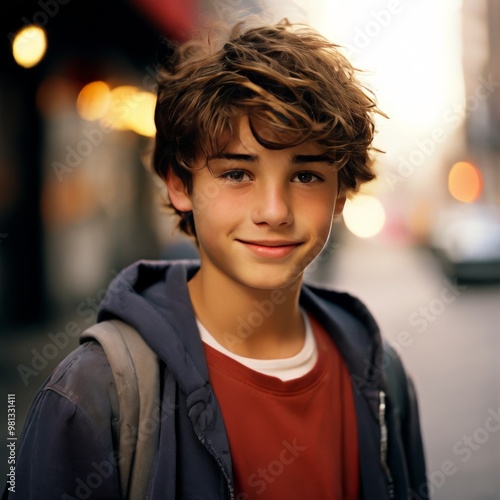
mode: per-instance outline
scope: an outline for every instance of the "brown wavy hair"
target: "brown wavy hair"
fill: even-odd
[[[376,178],[373,167],[372,146],[375,130],[373,113],[379,113],[373,94],[362,85],[357,77],[357,71],[341,53],[340,48],[309,28],[282,21],[275,25],[243,29],[243,24],[237,25],[223,42],[214,31],[175,48],[167,64],[159,70],[158,97],[155,114],[157,132],[153,160],[154,170],[164,180],[169,169],[181,178],[188,190],[192,190],[192,166],[197,159],[210,156],[223,150],[233,132],[236,118],[244,114],[248,114],[253,134],[260,144],[270,149],[283,149],[308,141],[317,141],[333,156],[339,170],[339,188],[347,195],[357,191],[361,184]],[[179,212],[170,204],[180,217],[179,228],[187,234],[196,235],[193,218]],[[266,124],[275,140],[259,136],[252,125],[257,122]]]

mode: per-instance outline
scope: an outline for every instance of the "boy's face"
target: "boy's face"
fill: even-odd
[[[193,175],[192,190],[189,194],[181,181],[173,174],[168,175],[167,182],[170,199],[177,209],[184,212],[192,210],[198,239],[202,274],[219,283],[226,279],[234,280],[242,285],[259,289],[274,289],[284,287],[300,278],[304,269],[321,250],[327,241],[334,215],[341,213],[345,202],[345,196],[339,196],[337,173],[322,147],[312,142],[281,150],[266,149],[257,142],[250,129],[248,117],[244,116],[238,120],[234,135],[221,155],[210,159],[206,168],[204,158],[199,160]],[[266,138],[266,128],[255,126],[259,135]]]

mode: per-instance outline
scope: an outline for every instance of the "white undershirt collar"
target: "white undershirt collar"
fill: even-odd
[[[318,356],[316,343],[310,322],[305,311],[301,310],[302,315],[305,323],[306,332],[304,345],[300,352],[291,357],[282,359],[255,359],[237,355],[233,353],[220,344],[201,323],[198,319],[196,319],[202,341],[214,349],[253,370],[266,375],[276,377],[284,381],[300,378],[309,372],[314,367]]]

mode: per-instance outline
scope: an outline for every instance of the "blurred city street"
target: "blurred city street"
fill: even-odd
[[[443,276],[433,257],[427,252],[395,243],[351,238],[339,246],[335,255],[333,272],[324,274],[324,280],[329,281],[336,289],[348,291],[363,300],[375,316],[385,337],[397,345],[404,362],[414,380],[419,396],[420,412],[427,455],[427,464],[432,496],[436,500],[492,500],[500,498],[500,318],[500,284],[478,286],[453,284]]]

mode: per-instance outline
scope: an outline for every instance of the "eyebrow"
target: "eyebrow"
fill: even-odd
[[[214,155],[213,155],[208,158],[209,160],[218,159],[234,160],[238,161],[251,162],[255,161],[259,158],[258,157],[257,155],[246,154],[226,153],[218,153]]]
[[[334,161],[332,157],[324,154],[320,155],[297,155],[293,157],[292,161],[294,164],[313,163],[331,163]],[[216,159],[222,159],[239,161],[248,162],[252,162],[258,160],[258,155],[247,154],[225,153],[218,153],[208,158],[209,160]]]

